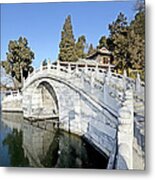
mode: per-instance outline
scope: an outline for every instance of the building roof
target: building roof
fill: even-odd
[[[97,54],[99,54],[111,56],[112,54],[107,48],[103,47],[101,49],[97,49],[96,52],[92,53],[91,55],[87,56],[87,59],[91,59],[93,57]]]
[[[103,54],[107,54],[111,55],[112,54],[109,50],[104,47],[100,48],[102,49],[98,49],[98,53],[99,52]]]

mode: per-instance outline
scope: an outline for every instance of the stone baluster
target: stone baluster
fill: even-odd
[[[125,69],[124,68],[124,73],[123,74],[125,78],[127,77],[127,73]]]
[[[68,65],[68,73],[71,73],[71,66],[69,62]]]
[[[51,64],[50,60],[48,60],[47,65],[48,70],[52,69],[51,68]]]
[[[88,71],[88,66],[86,62],[85,67],[85,72],[87,75]]]
[[[41,61],[40,67],[40,71],[44,70],[43,69],[43,61]]]
[[[60,68],[60,62],[61,61],[57,60],[57,68],[56,66],[57,70],[58,75],[59,74]]]
[[[78,64],[76,64],[76,69],[75,70],[77,74],[79,73]]]
[[[137,73],[136,83],[135,90],[136,88],[136,93],[139,94],[141,93],[141,82],[140,75],[141,74]]]
[[[118,151],[117,158],[116,169],[133,169],[133,135],[134,137],[133,130],[134,121],[133,110],[133,91],[132,89],[125,91],[125,100],[122,106],[119,111],[119,116],[118,121],[119,119],[118,134]]]
[[[127,87],[127,83],[126,85],[127,81],[126,83],[127,74],[126,70],[124,70],[123,77],[123,85],[124,91],[125,91]]]

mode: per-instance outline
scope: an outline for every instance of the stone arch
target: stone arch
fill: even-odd
[[[42,86],[46,88],[50,94],[54,101],[58,112],[59,110],[59,108],[57,96],[55,91],[52,85],[48,82],[44,80],[40,82],[37,88],[41,87]]]
[[[100,102],[98,102],[82,90],[77,85],[72,84],[72,79],[59,78],[53,74],[47,73],[39,73],[29,79],[25,84],[23,91],[25,95],[24,96],[24,105],[25,107],[24,116],[30,117],[28,110],[29,104],[26,97],[28,96],[32,97],[33,96],[31,92],[36,88],[42,86],[46,87],[49,91],[51,95],[55,100],[59,111],[59,128],[64,130],[69,131],[75,134],[83,136],[91,142],[91,143],[96,145],[96,147],[100,149],[108,155],[111,153],[115,144],[116,130],[113,126],[109,125],[108,118],[111,117],[115,118],[115,113],[108,111],[107,107],[102,106]],[[107,118],[103,118],[106,114]]]
[[[36,118],[36,119],[39,118],[39,119],[46,118],[58,117],[59,109],[58,101],[57,96],[57,95],[54,88],[51,84],[51,83],[47,81],[44,79],[40,80],[42,81],[35,82],[31,88],[29,88],[31,91],[31,99],[29,104],[31,107],[31,117]]]

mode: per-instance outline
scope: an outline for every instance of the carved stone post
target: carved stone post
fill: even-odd
[[[87,75],[88,71],[88,66],[86,62],[85,67],[85,72]]]
[[[51,63],[49,59],[47,63],[48,70],[52,69],[51,68]]]
[[[78,68],[78,64],[76,64],[76,69],[75,70],[78,75],[79,69]]]
[[[141,74],[137,73],[136,84],[136,88],[135,86],[137,94],[139,93],[140,95],[141,91],[141,82],[140,75]]]
[[[40,67],[40,71],[44,70],[43,69],[43,62],[41,61]]]
[[[125,91],[127,87],[126,86],[126,80],[127,74],[126,70],[124,70],[123,77],[123,83],[124,91]]]
[[[60,62],[61,61],[57,60],[57,68],[56,66],[57,70],[57,74],[59,74],[60,68]]]
[[[71,66],[69,62],[68,65],[68,73],[71,73]]]
[[[125,100],[122,106],[119,111],[119,116],[118,137],[118,151],[117,158],[116,169],[133,169],[133,135],[134,137],[133,128],[134,123],[133,108],[133,93],[132,89],[125,91]]]

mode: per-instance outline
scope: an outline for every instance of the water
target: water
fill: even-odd
[[[53,123],[51,121],[35,122],[33,123],[24,119],[23,118],[22,114],[14,113],[3,113],[0,123],[0,166],[13,167],[40,167],[75,168],[95,168],[106,169],[107,163],[107,158],[96,151],[96,150],[80,137],[67,133],[61,130],[55,128]]]

